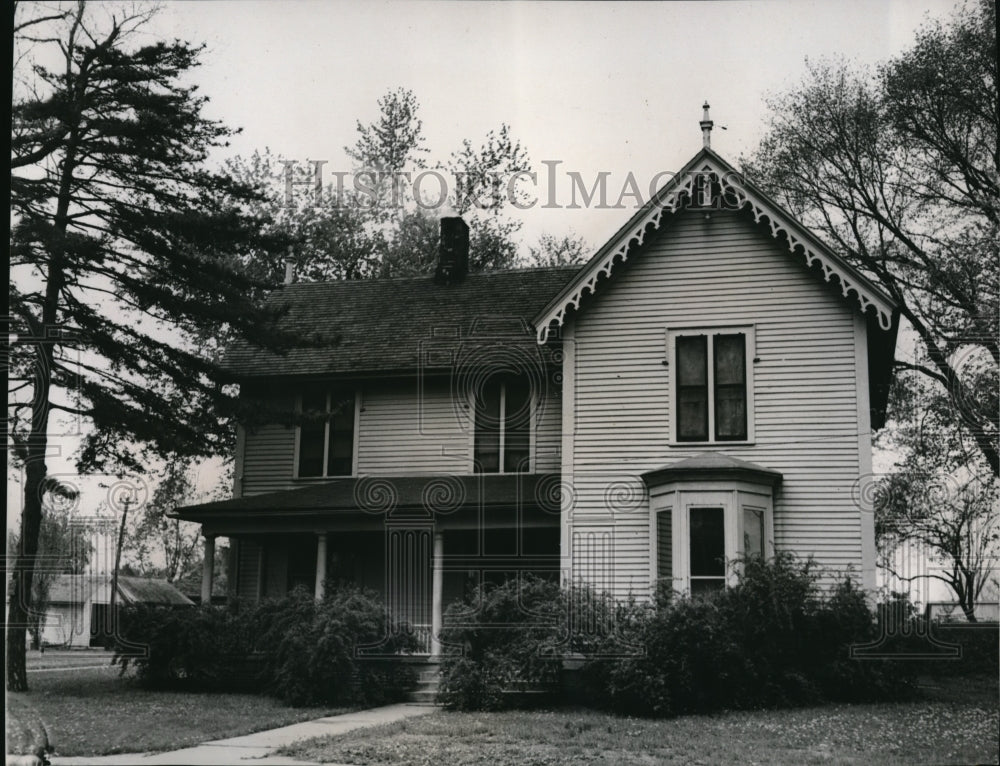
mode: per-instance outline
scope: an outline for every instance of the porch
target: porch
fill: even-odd
[[[510,474],[432,477],[386,477],[338,480],[294,490],[176,509],[177,517],[202,523],[205,547],[202,592],[211,593],[216,537],[230,538],[229,595],[245,601],[284,596],[296,587],[305,587],[322,599],[325,588],[347,583],[372,590],[384,600],[392,617],[416,635],[420,653],[436,657],[442,649],[438,639],[448,603],[469,598],[481,582],[499,582],[528,573],[558,578],[560,569],[560,527],[558,474]]]

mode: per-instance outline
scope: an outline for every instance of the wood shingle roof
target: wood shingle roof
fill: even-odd
[[[273,293],[269,304],[288,308],[280,323],[284,330],[322,335],[328,346],[294,348],[283,355],[244,343],[236,344],[227,354],[223,364],[238,379],[265,378],[277,376],[321,377],[325,376],[405,373],[427,368],[448,369],[469,345],[504,345],[507,355],[524,353],[537,358],[540,352],[531,320],[573,276],[579,266],[473,273],[457,284],[437,285],[431,276],[406,278],[289,284]]]

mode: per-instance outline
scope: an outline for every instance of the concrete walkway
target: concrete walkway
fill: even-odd
[[[49,758],[54,766],[108,766],[133,764],[137,766],[175,764],[179,766],[192,766],[245,763],[249,766],[256,764],[263,766],[311,766],[311,762],[273,755],[278,748],[313,737],[341,734],[360,728],[393,722],[434,712],[436,707],[402,703],[294,724],[275,729],[211,742],[175,751],[151,754],[125,754],[90,757],[56,756]]]

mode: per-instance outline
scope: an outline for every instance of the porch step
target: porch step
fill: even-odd
[[[437,696],[437,691],[432,691],[416,690],[410,692],[408,701],[412,704],[430,706],[437,706],[438,704],[436,700]]]
[[[436,687],[438,685],[440,678],[440,667],[436,665],[430,668],[426,668],[419,671],[417,678],[418,683],[423,684],[428,683],[432,684]]]
[[[427,659],[419,665],[416,685],[409,695],[409,701],[416,704],[429,705],[435,705],[440,679],[440,664],[438,660]]]

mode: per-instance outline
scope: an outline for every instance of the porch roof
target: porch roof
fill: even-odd
[[[450,475],[370,476],[332,480],[292,490],[262,494],[175,508],[170,515],[185,520],[200,522],[235,516],[253,516],[334,513],[364,513],[376,515],[413,511],[447,514],[461,509],[491,506],[532,507],[558,514],[560,507],[560,474],[490,474]]]

